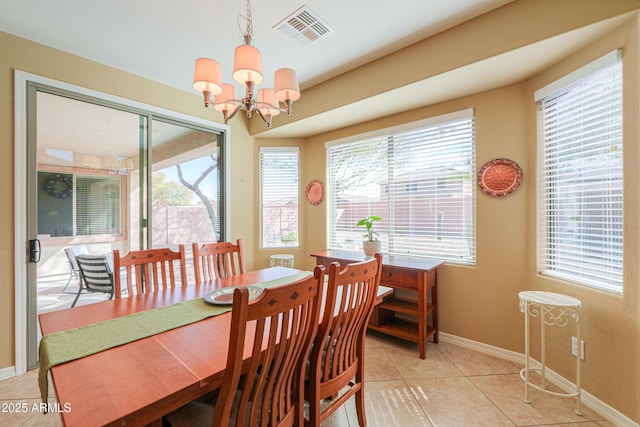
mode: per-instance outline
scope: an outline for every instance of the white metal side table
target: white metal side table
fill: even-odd
[[[580,332],[580,319],[581,301],[572,297],[557,293],[537,291],[525,291],[519,293],[520,311],[524,313],[525,341],[525,368],[520,371],[520,375],[524,381],[525,387],[525,402],[530,404],[529,395],[529,385],[543,392],[561,397],[576,397],[576,403],[575,414],[582,415],[580,396],[581,392],[580,383],[580,374],[581,352],[579,348],[576,357],[576,391],[567,393],[554,392],[546,388],[545,381],[546,370],[545,349],[545,329],[546,325],[565,327],[571,319],[575,321],[577,343],[581,343]],[[541,369],[534,369],[530,368],[530,350],[529,321],[530,317],[539,317],[541,332]],[[541,381],[539,385],[530,381],[530,372],[539,370],[541,374]]]
[[[288,254],[275,254],[270,256],[270,267],[277,266],[282,266],[292,268],[294,267],[294,255]]]

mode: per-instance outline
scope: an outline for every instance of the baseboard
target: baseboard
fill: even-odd
[[[10,378],[14,377],[16,375],[16,371],[14,366],[10,366],[10,367],[0,369],[0,381]]]
[[[441,332],[437,332],[440,341],[466,348],[485,354],[523,365],[525,361],[525,355],[468,339]],[[640,425],[617,410],[598,399],[583,389],[581,391],[581,402],[590,409],[597,413],[605,419],[617,426],[624,427],[640,427]],[[547,368],[547,379],[565,391],[575,391],[575,385],[552,370]],[[532,368],[538,368],[541,366],[538,361],[532,360]]]

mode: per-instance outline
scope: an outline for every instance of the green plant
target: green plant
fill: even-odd
[[[382,218],[372,215],[364,218],[358,221],[357,226],[365,226],[367,231],[364,236],[368,238],[368,241],[372,241],[377,240],[377,236],[380,234],[374,231],[373,230],[373,221],[380,221]]]
[[[292,231],[285,234],[281,237],[281,241],[284,243],[295,242],[297,242],[298,238],[297,237],[297,233]]]

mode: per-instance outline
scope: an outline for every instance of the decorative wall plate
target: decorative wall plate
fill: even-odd
[[[521,169],[517,163],[511,160],[505,159],[495,159],[483,165],[477,176],[477,182],[482,192],[493,197],[504,197],[516,191],[521,184],[523,175]]]
[[[306,189],[306,197],[310,204],[315,205],[321,203],[324,197],[324,191],[322,182],[318,180],[312,180],[308,185]]]

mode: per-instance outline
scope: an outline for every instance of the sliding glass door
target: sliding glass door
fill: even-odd
[[[159,247],[175,247],[179,244],[223,239],[224,210],[222,133],[212,129],[141,110],[40,85],[30,84],[27,91],[28,199],[28,239],[32,241],[38,257],[28,264],[28,368],[37,366],[37,344],[39,340],[38,313],[71,307],[79,288],[79,277],[73,262],[73,254],[111,254],[115,248],[124,253],[139,249]],[[77,306],[105,300],[104,294],[81,294]]]

